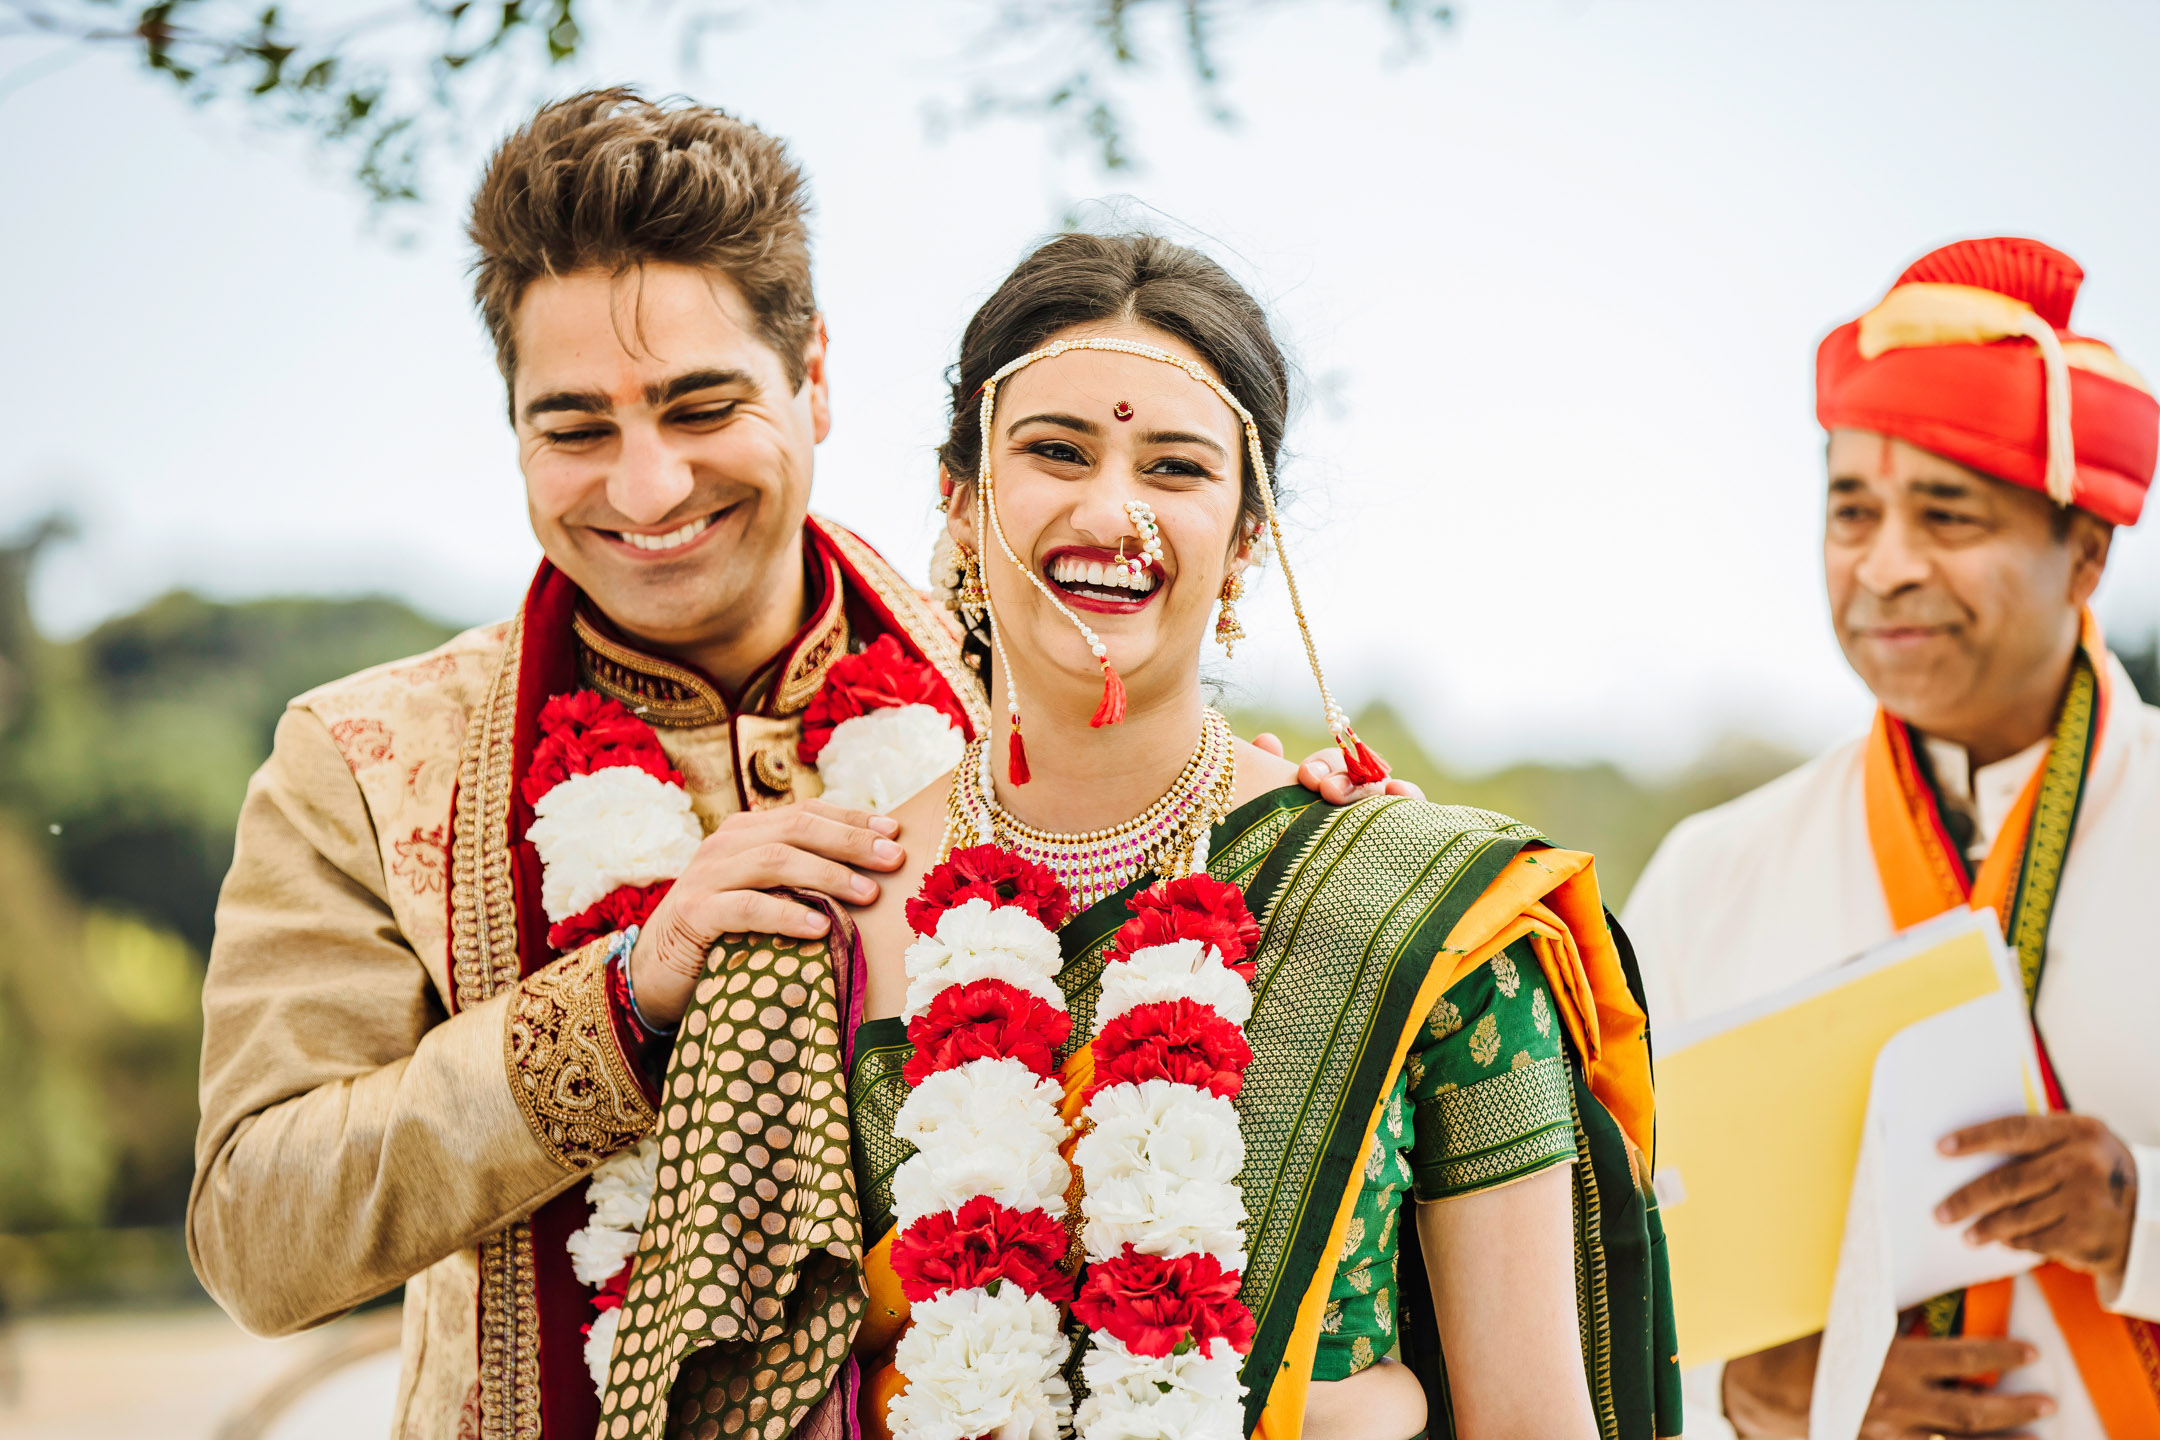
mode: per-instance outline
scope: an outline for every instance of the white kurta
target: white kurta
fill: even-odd
[[[1863,794],[1864,740],[1848,743],[1734,801],[1684,820],[1666,837],[1633,891],[1622,922],[1639,952],[1655,1037],[1835,966],[1886,940],[1893,932],[1867,835]],[[2088,778],[2052,921],[2036,1019],[2071,1106],[2106,1122],[2136,1155],[2140,1198],[2128,1269],[2114,1310],[2160,1321],[2160,887],[2160,709],[2141,704],[2127,675],[2111,655],[2112,708]],[[2038,1346],[2039,1361],[2004,1378],[2004,1390],[2040,1390],[2057,1397],[2058,1414],[2031,1427],[2044,1440],[2106,1440],[2065,1345],[2034,1282],[2018,1279],[2010,1332]],[[2045,743],[1967,776],[1962,753],[1929,741],[1939,781],[1950,791],[1969,790],[1982,853],[2047,749]],[[1722,1366],[1689,1373],[1686,1434],[1693,1440],[1732,1435],[1717,1404]]]

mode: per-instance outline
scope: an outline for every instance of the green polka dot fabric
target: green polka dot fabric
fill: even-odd
[[[1344,1240],[1323,1320],[1313,1379],[1334,1381],[1358,1373],[1395,1349],[1402,1310],[1401,1285],[1426,1283],[1425,1277],[1397,1275],[1404,1197],[1442,1201],[1502,1185],[1575,1158],[1574,1113],[1565,1037],[1546,981],[1527,940],[1521,940],[1451,987],[1434,1007],[1388,1099],[1366,1158],[1362,1187]]]

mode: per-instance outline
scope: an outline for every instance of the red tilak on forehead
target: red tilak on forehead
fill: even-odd
[[[1131,420],[1135,413],[1134,409],[1128,402],[1120,401],[1113,408],[1114,417],[1122,422]]]
[[[1895,466],[1892,437],[1885,434],[1880,436],[1879,472],[1887,478],[1895,473]]]

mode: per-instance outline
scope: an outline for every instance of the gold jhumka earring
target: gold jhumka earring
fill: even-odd
[[[950,607],[970,620],[980,619],[988,610],[988,595],[977,551],[955,539],[950,546],[947,563],[957,580]]]
[[[1235,610],[1235,603],[1243,597],[1244,586],[1241,574],[1227,577],[1219,593],[1220,611],[1214,626],[1214,638],[1223,648],[1227,657],[1234,658],[1234,643],[1247,637]]]
[[[1019,558],[1003,532],[996,505],[991,464],[993,421],[998,386],[1007,378],[1031,364],[1079,349],[1128,355],[1176,366],[1217,395],[1241,421],[1245,432],[1248,456],[1262,500],[1267,530],[1281,562],[1284,578],[1310,667],[1321,696],[1329,732],[1345,758],[1347,775],[1358,785],[1382,782],[1389,774],[1386,764],[1361,741],[1327,687],[1282,536],[1257,423],[1242,403],[1199,364],[1150,345],[1107,337],[1055,342],[1010,361],[983,383],[979,403],[980,451],[976,491],[978,537],[993,536],[1003,557],[1078,630],[1103,670],[1103,698],[1090,723],[1097,728],[1123,721],[1126,709],[1125,689],[1101,638]],[[1006,681],[1009,728],[1007,776],[1013,785],[1025,785],[1029,778],[1015,675],[1004,647],[1003,635],[985,585],[982,598],[998,660]]]

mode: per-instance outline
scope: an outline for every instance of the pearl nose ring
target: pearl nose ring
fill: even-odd
[[[1159,562],[1163,553],[1159,527],[1150,505],[1146,501],[1133,500],[1125,503],[1124,507],[1137,532],[1141,549],[1139,556],[1129,557],[1124,556],[1124,537],[1120,538],[1119,551],[1120,561],[1135,579],[1151,564]]]

